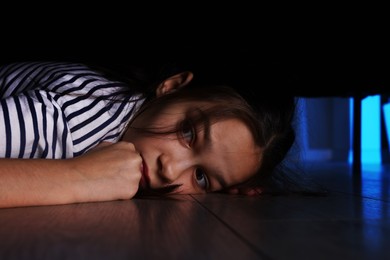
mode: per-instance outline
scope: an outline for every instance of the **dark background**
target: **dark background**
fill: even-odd
[[[195,5],[191,2],[187,7],[182,3],[169,6],[169,2],[164,2],[162,7],[155,3],[147,3],[147,8],[142,10],[133,3],[122,6],[95,3],[85,9],[78,5],[44,6],[39,13],[34,2],[34,9],[25,5],[12,9],[3,9],[0,34],[0,63],[31,60],[64,60],[99,63],[106,65],[125,66],[130,63],[153,67],[168,62],[183,62],[195,71],[195,76],[209,82],[229,83],[255,100],[269,94],[282,96],[291,95],[315,98],[307,101],[307,130],[312,135],[307,138],[310,149],[332,151],[342,150],[341,155],[335,157],[344,159],[348,156],[350,127],[349,122],[350,107],[348,99],[337,99],[337,97],[363,97],[381,93],[381,103],[387,103],[389,99],[390,44],[387,7],[371,3],[321,3],[285,3],[275,2],[275,6],[242,3]],[[384,150],[388,148],[387,138],[382,137]]]
[[[292,94],[302,96],[337,96],[366,95],[386,92],[390,89],[388,73],[390,66],[389,44],[385,19],[381,20],[381,15],[368,10],[366,6],[356,11],[354,6],[348,6],[348,9],[337,8],[330,11],[324,8],[304,11],[295,8],[294,12],[287,7],[271,10],[269,16],[265,16],[270,9],[261,9],[248,6],[232,6],[228,9],[215,9],[205,8],[200,11],[194,5],[191,12],[182,10],[166,13],[162,10],[158,14],[151,12],[145,16],[133,18],[137,9],[123,9],[129,13],[109,12],[109,6],[104,6],[104,12],[76,12],[76,8],[67,13],[47,12],[43,15],[31,12],[28,16],[23,16],[20,12],[2,22],[0,54],[1,63],[30,60],[60,60],[85,61],[106,64],[126,64],[130,63],[159,64],[169,61],[178,61],[188,63],[206,79],[240,85],[253,91]]]

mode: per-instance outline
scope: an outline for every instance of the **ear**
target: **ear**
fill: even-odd
[[[157,88],[156,91],[156,96],[158,97],[164,95],[182,87],[183,87],[189,83],[193,78],[193,73],[189,71],[185,71],[174,75],[166,79],[162,82],[160,84]]]

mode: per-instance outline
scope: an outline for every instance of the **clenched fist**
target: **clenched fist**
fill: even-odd
[[[132,143],[126,142],[111,143],[103,142],[95,148],[82,156],[68,160],[75,172],[79,180],[76,184],[78,189],[77,192],[81,197],[75,199],[78,201],[102,201],[122,199],[130,199],[136,194],[142,174],[142,159]]]

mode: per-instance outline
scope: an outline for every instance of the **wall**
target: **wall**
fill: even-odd
[[[349,115],[350,111],[348,98],[320,98],[300,98],[298,103],[297,126],[299,132],[297,138],[302,151],[303,160],[313,161],[347,161],[350,147],[350,122]]]

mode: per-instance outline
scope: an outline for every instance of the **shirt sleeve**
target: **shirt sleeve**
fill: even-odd
[[[87,67],[85,65],[76,63],[58,62],[18,62],[16,63],[11,63],[0,67],[0,97],[1,99],[17,95],[26,91],[38,89],[54,91],[56,87],[60,89],[61,85],[65,85],[64,78],[68,73],[74,73],[78,75],[98,75],[97,73],[92,71]]]
[[[128,86],[121,82],[108,80],[98,72],[91,69],[83,64],[73,63],[45,62],[27,62],[10,64],[0,68],[0,158],[69,158],[80,155],[91,149],[103,140],[115,142],[120,138],[130,119],[144,101],[139,96],[128,92]]]
[[[58,96],[67,94],[62,92],[70,91],[68,86],[74,87],[74,84],[67,84],[73,81],[71,75],[75,74],[78,75],[97,74],[83,65],[75,63],[45,62],[21,62],[4,65],[0,69],[0,158],[68,158],[73,156],[72,147],[73,146],[66,118],[61,107],[57,102]]]
[[[31,90],[20,94],[11,96],[1,100],[0,105],[0,144],[0,157],[5,158],[67,158],[72,157],[72,141],[66,120],[61,108],[53,99],[52,93],[41,90]]]

